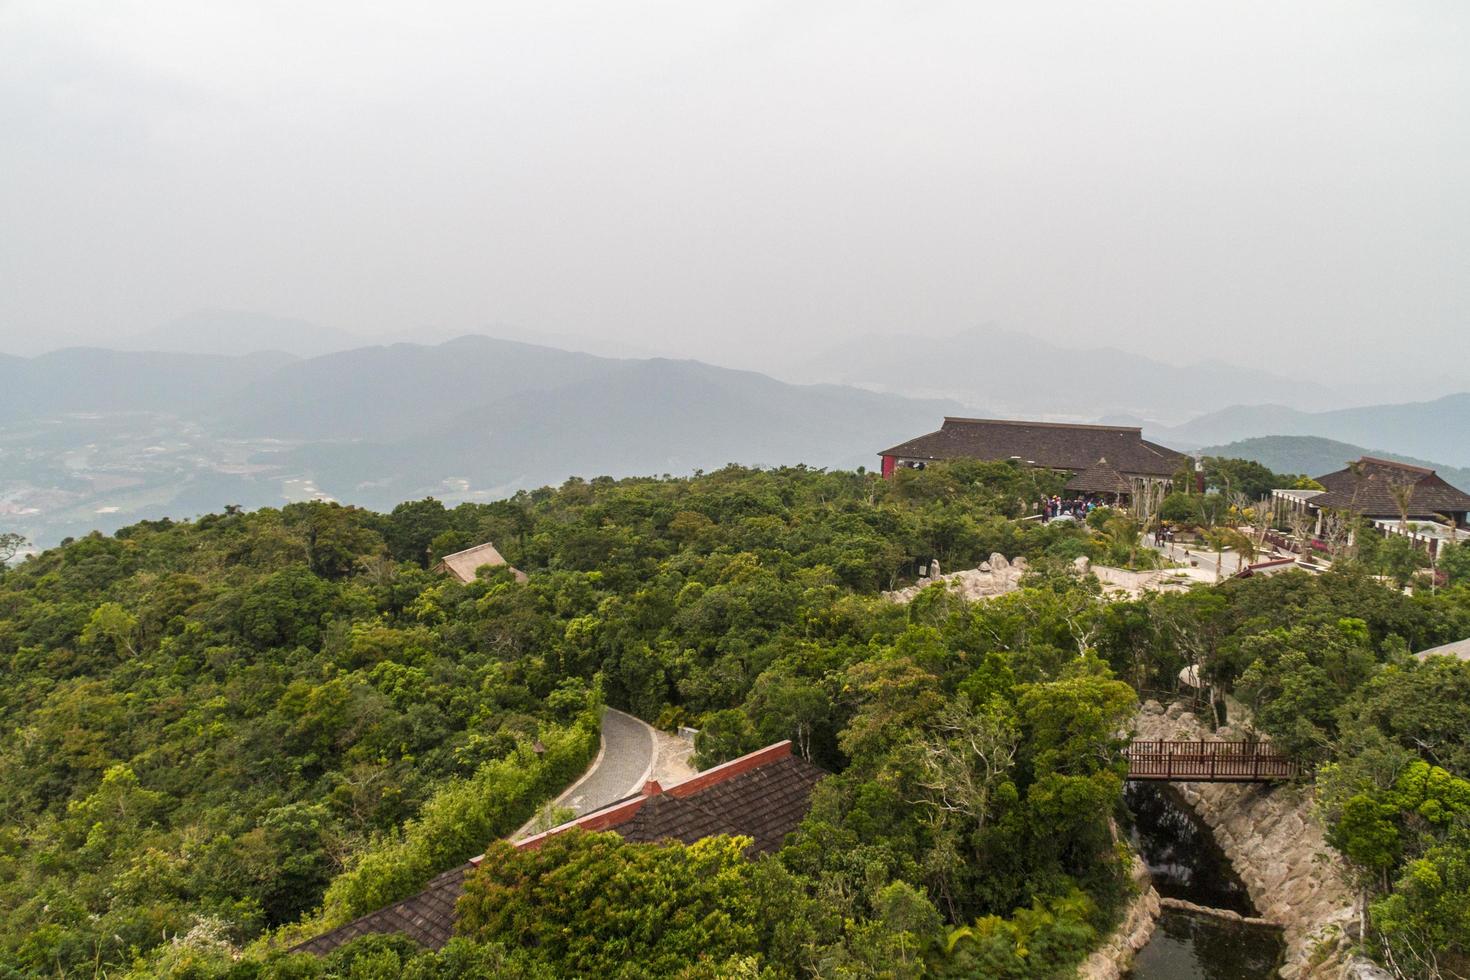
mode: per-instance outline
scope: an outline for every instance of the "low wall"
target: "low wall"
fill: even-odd
[[[1146,865],[1135,854],[1131,874],[1139,892],[1129,904],[1118,927],[1079,967],[1078,976],[1081,980],[1118,980],[1127,975],[1135,954],[1148,943],[1154,932],[1161,907],[1161,898],[1151,883]]]

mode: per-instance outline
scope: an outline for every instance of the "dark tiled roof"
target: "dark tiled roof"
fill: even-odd
[[[1065,490],[1088,493],[1114,493],[1131,494],[1133,490],[1131,482],[1123,476],[1103,458],[1098,460],[1095,464],[1075,476],[1066,484]]]
[[[664,793],[648,798],[630,820],[613,828],[629,841],[640,843],[655,843],[674,840],[688,845],[709,836],[724,834],[733,835],[740,833],[732,824],[716,813],[693,800],[682,800]]]
[[[435,877],[422,892],[362,917],[295,947],[292,952],[305,952],[321,955],[364,935],[400,933],[431,949],[440,949],[452,938],[455,906],[462,893],[465,877],[476,865],[472,861]]]
[[[1186,459],[1183,454],[1143,439],[1141,428],[947,417],[939,430],[883,451],[880,455],[911,459],[942,460],[967,458],[998,461],[1014,458],[1035,466],[1079,472],[1087,469],[1105,456],[1120,473],[1162,477],[1172,476]]]
[[[710,829],[704,836],[720,833],[752,837],[754,853],[775,853],[807,814],[812,788],[825,775],[824,771],[793,754],[787,755],[774,761],[748,769],[685,794],[682,786],[672,787],[665,795],[675,797],[680,803],[691,804],[716,818],[723,829]],[[676,836],[668,833],[664,839]]]
[[[642,793],[515,844],[520,848],[536,847],[548,837],[575,828],[616,831],[630,841],[642,843],[673,841],[689,844],[706,837],[723,834],[752,837],[751,854],[775,852],[806,815],[812,789],[825,772],[791,753],[790,742],[782,742],[706,771],[666,789],[651,781]],[[378,933],[401,933],[430,948],[439,949],[453,936],[455,904],[463,893],[465,876],[478,865],[479,858],[434,878],[424,891],[295,947],[294,951],[322,954],[363,935]]]
[[[1441,478],[1431,469],[1370,457],[1363,457],[1355,463],[1339,471],[1316,478],[1326,490],[1309,501],[1314,507],[1345,510],[1369,516],[1397,517],[1401,514],[1395,492],[1401,487],[1411,488],[1408,511],[1409,518],[1433,519],[1436,515],[1470,511],[1470,497]]]

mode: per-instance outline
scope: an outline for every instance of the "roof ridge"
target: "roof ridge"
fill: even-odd
[[[1142,426],[1127,426],[1105,425],[1093,423],[1076,423],[1007,419],[990,419],[955,416],[944,416],[945,424],[952,422],[971,424],[1001,425],[1109,431],[1124,433],[1142,433]]]
[[[487,541],[480,544],[451,553],[443,556],[440,560],[445,561],[456,557],[487,548],[494,550],[499,554],[498,550],[492,541]]]
[[[1374,456],[1362,455],[1356,462],[1407,470],[1424,474],[1435,474],[1435,469]]]

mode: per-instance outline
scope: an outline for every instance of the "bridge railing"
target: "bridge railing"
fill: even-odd
[[[1296,778],[1299,771],[1297,764],[1267,743],[1247,741],[1186,741],[1140,740],[1131,743],[1126,751],[1129,780],[1193,781],[1271,781]]]

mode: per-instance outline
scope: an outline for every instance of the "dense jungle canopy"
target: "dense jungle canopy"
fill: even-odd
[[[1409,652],[1470,635],[1470,586],[1461,581],[1410,597],[1351,560],[1316,578],[1296,573],[1111,602],[1071,562],[1128,555],[1138,529],[1017,520],[1061,478],[1004,464],[954,463],[883,480],[866,473],[731,468],[687,478],[576,481],[489,504],[404,503],[387,515],[322,502],[145,524],[65,543],[0,574],[0,977],[895,976],[1064,977],[1110,928],[1129,893],[1121,747],[1139,698],[1173,696],[1188,664],[1252,709],[1258,725],[1314,771],[1332,837],[1372,902],[1368,949],[1404,962],[1415,977],[1466,964],[1470,923],[1470,663],[1415,660]],[[436,954],[386,936],[360,940],[322,959],[283,952],[292,943],[405,895],[521,824],[589,764],[603,702],[665,727],[700,727],[699,762],[709,765],[783,738],[827,772],[804,824],[778,854],[748,861],[738,839],[713,838],[692,846],[630,844],[613,835],[572,834],[525,855],[500,846],[461,904],[460,936]],[[947,569],[972,567],[995,552],[1031,563],[1022,590],[973,604],[936,585],[905,606],[880,597],[935,558]],[[491,539],[528,582],[498,568],[465,585],[428,570],[437,557]]]

